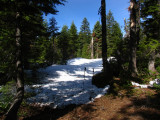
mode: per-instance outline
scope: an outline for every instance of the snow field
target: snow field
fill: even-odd
[[[93,85],[92,85],[91,81],[93,74],[95,74],[101,71],[102,69],[102,59],[92,59],[74,58],[76,59],[72,59],[67,62],[67,65],[54,65],[50,66],[45,69],[40,69],[39,72],[41,74],[46,74],[46,77],[42,79],[42,83],[44,84],[40,84],[29,86],[25,86],[25,91],[30,92],[35,92],[36,96],[27,99],[27,102],[30,104],[44,106],[49,106],[54,108],[59,107],[63,107],[70,104],[84,104],[90,102],[96,98],[100,97],[106,93],[109,87],[110,86],[106,86],[104,89],[100,88],[100,89]],[[86,67],[86,72],[85,70]]]

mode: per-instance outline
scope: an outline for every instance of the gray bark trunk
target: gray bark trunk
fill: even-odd
[[[17,51],[16,55],[17,59],[16,64],[16,71],[17,69],[16,75],[17,79],[16,77],[16,83],[17,93],[13,102],[5,116],[6,116],[5,119],[6,120],[17,120],[17,113],[23,99],[24,95],[24,85],[23,81],[24,83],[23,73],[22,58],[21,59],[22,55],[21,38],[20,20],[20,14],[18,11],[16,14],[16,25],[17,23],[16,30],[16,43]]]
[[[136,16],[136,0],[130,0],[130,11],[131,9],[130,13],[131,11],[130,16],[130,57],[129,66],[129,70],[131,74],[131,76],[136,77],[138,73],[136,63],[136,58],[137,44],[137,40],[136,25],[137,21]]]
[[[148,64],[148,68],[150,75],[154,75],[158,74],[158,72],[155,67],[155,60],[156,58],[160,58],[160,54],[158,54],[160,53],[156,54],[156,50],[152,51],[150,55]],[[160,41],[160,23],[159,25],[158,29],[159,28],[157,32],[159,33],[157,33],[159,37],[158,38]],[[160,7],[160,0],[158,0],[157,3]],[[160,13],[160,8],[159,6],[159,10],[157,14],[159,15]]]
[[[94,59],[94,41],[92,36],[91,43],[91,59]]]
[[[139,45],[140,37],[140,2],[137,2],[136,7],[136,28],[137,42],[137,47]]]
[[[126,33],[124,37],[125,38],[129,38],[130,34],[130,31],[128,29],[127,22],[125,18],[124,19],[125,28],[124,29]]]
[[[97,48],[96,52],[97,50],[96,57],[97,58],[99,58],[99,53],[98,46],[98,42],[97,44]]]
[[[150,75],[152,75],[157,74],[157,70],[155,68],[155,61],[156,57],[155,52],[154,50],[150,55],[148,64],[148,68]]]

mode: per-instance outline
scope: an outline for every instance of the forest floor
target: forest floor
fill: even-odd
[[[118,96],[110,95],[109,94],[96,99],[92,102],[88,104],[78,105],[80,106],[74,105],[70,105],[64,108],[60,109],[53,109],[44,107],[42,108],[23,105],[21,106],[19,114],[21,116],[19,120],[160,120],[160,93],[155,90],[147,88],[143,88],[138,89],[133,89],[133,93],[129,96],[125,94],[127,92],[125,91],[120,91]]]
[[[31,94],[31,98],[28,102],[28,97],[26,97],[19,110],[18,115],[20,120],[160,120],[160,91],[150,88],[142,88],[147,86],[141,84],[141,88],[135,88],[134,87],[140,86],[136,84],[135,85],[129,86],[125,84],[125,86],[117,85],[116,91],[116,95],[110,93],[114,93],[114,91],[110,91],[108,87],[101,89],[94,86],[91,81],[92,76],[98,72],[100,72],[102,68],[102,60],[100,59],[90,60],[78,58],[68,61],[68,65],[53,65],[39,71],[39,74],[45,76],[40,79],[44,79],[41,84],[37,84],[25,86],[26,96],[30,96]],[[0,120],[4,120],[2,116],[5,113],[0,113]],[[116,84],[121,83],[121,79],[117,79]],[[43,106],[45,104],[50,107]],[[42,104],[36,104],[40,102]],[[104,94],[107,92],[106,96]],[[33,104],[28,104],[30,102]]]

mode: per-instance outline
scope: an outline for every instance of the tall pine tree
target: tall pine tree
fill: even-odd
[[[57,46],[57,51],[59,55],[58,58],[59,56],[59,60],[60,64],[66,64],[66,63],[70,56],[69,51],[70,48],[69,43],[69,30],[67,25],[64,25],[62,28],[61,33],[60,31],[60,36],[59,34],[56,40],[55,38],[56,48]]]
[[[106,17],[107,34],[107,42],[108,48],[107,55],[110,56],[115,56],[119,46],[122,40],[122,35],[121,30],[119,25],[114,19],[113,15],[111,11],[110,10]]]
[[[95,53],[96,55],[95,54],[96,58],[100,58],[102,55],[102,47],[101,49],[102,45],[101,47],[102,41],[102,27],[99,21],[98,20],[94,26],[93,31],[93,35],[92,35],[94,39],[94,44],[95,42],[94,47]]]
[[[78,46],[78,54],[77,52],[78,56],[78,57],[89,58],[90,58],[89,46],[91,38],[91,33],[89,23],[87,19],[88,18],[84,18],[82,22],[82,24],[80,30],[78,42],[79,46],[78,44],[79,48]]]
[[[136,20],[137,16],[137,7],[138,3],[137,5],[137,0],[130,0],[130,42],[129,40],[130,52],[129,67],[129,71],[131,74],[131,76],[136,77],[138,73],[137,66],[137,58],[136,60],[137,54],[136,56],[137,48],[137,41],[138,43],[137,36],[137,28],[136,30],[137,22],[137,18]]]
[[[74,23],[73,21],[72,23],[69,30],[69,54],[70,58],[73,58],[77,56],[78,44],[78,37],[77,28]]]
[[[54,14],[57,12],[56,7],[56,5],[61,4],[65,1],[64,0],[60,0],[54,1],[55,0],[36,1],[33,0],[27,1],[14,0],[8,1],[2,0],[0,3],[2,7],[1,10],[2,8],[1,14],[3,14],[7,19],[6,21],[4,22],[11,22],[9,23],[15,25],[13,26],[15,30],[15,35],[16,55],[16,81],[17,93],[15,98],[11,106],[6,114],[6,120],[17,120],[17,113],[23,99],[24,93],[24,86],[23,67],[23,61],[22,57],[23,55],[22,51],[24,34],[27,32],[25,31],[23,31],[23,25],[28,24],[28,26],[33,27],[28,23],[31,23],[30,21],[33,20],[32,18],[37,15],[38,15],[42,12],[46,13],[44,14],[52,13],[50,14]],[[13,19],[9,19],[7,18],[11,18]],[[10,21],[12,22],[9,21],[12,20],[14,21]]]

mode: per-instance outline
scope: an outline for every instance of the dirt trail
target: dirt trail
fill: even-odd
[[[104,96],[99,99],[95,100],[93,103],[85,105],[80,106],[64,116],[58,119],[59,120],[160,120],[160,96],[153,91],[148,89],[140,89],[134,96],[130,97],[122,97]]]
[[[89,104],[80,105],[78,106],[74,105],[70,105],[62,109],[55,109],[45,108],[25,106],[21,106],[19,114],[21,115],[20,120],[160,120],[160,94],[151,89],[137,89],[132,96],[128,97],[126,95],[120,94],[119,97],[111,95],[104,96],[95,100],[95,101]]]

